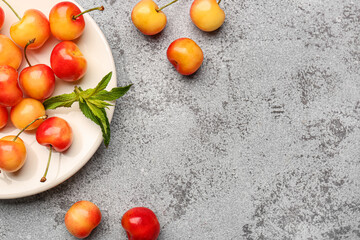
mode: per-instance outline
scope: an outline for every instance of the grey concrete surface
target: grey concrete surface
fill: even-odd
[[[120,223],[122,214],[133,206],[146,206],[154,210],[161,223],[160,240],[193,239],[199,240],[212,239],[307,239],[360,239],[360,30],[360,2],[347,0],[223,0],[221,4],[226,13],[226,21],[222,28],[213,33],[203,33],[193,25],[189,17],[190,0],[182,0],[165,10],[168,17],[167,28],[160,34],[153,37],[144,36],[135,29],[130,20],[131,9],[138,1],[92,0],[78,0],[85,9],[103,2],[106,12],[92,14],[109,41],[116,63],[119,86],[134,82],[134,87],[125,97],[118,101],[111,126],[112,136],[109,148],[101,146],[86,166],[66,182],[44,193],[23,199],[0,201],[0,239],[73,239],[67,231],[63,222],[64,214],[74,202],[84,199],[94,201],[103,212],[103,221],[88,239],[127,239]],[[177,73],[166,59],[166,49],[171,42],[180,37],[189,37],[195,40],[204,51],[205,59],[202,68],[193,76],[183,77]],[[159,6],[169,1],[161,0]]]

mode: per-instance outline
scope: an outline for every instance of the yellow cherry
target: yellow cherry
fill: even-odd
[[[20,67],[22,60],[22,53],[21,51],[11,39],[4,35],[0,35],[0,65],[8,65],[12,67],[16,70]]]
[[[204,31],[209,32],[213,31],[219,28],[224,22],[225,18],[225,14],[223,10],[221,9],[219,5],[220,1],[218,2],[215,0],[195,0],[192,5],[190,9],[190,16],[194,24],[200,29]]]
[[[159,9],[158,5],[152,0],[142,0],[136,4],[132,11],[131,18],[133,23],[143,34],[148,35],[154,35],[160,32],[165,28],[167,21],[166,15],[160,10],[174,3],[179,0],[175,0],[163,7]]]
[[[34,43],[28,49],[36,49],[41,47],[47,40],[50,36],[51,32],[50,31],[50,26],[49,22],[47,18],[41,11],[34,9],[26,10],[22,18],[15,10],[6,0],[2,0],[12,11],[16,16],[20,20],[13,24],[10,28],[10,35],[13,41],[18,45],[24,48],[29,41],[33,39],[36,39]]]

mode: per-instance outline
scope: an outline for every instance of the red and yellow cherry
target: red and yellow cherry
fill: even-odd
[[[33,120],[29,123],[15,136],[9,135],[11,136],[6,136],[0,139],[0,169],[1,169],[7,172],[14,172],[19,170],[24,164],[26,160],[26,154],[27,156],[26,148],[22,139],[19,138],[19,135],[35,122],[39,120],[43,120],[48,117],[45,115]]]
[[[0,106],[0,129],[4,128],[7,124],[8,120],[8,112],[6,107]]]
[[[105,10],[103,6],[95,8],[90,9],[83,12],[72,2],[60,2],[53,7],[50,12],[49,16],[50,28],[52,33],[57,39],[62,40],[73,40],[81,36],[84,30],[85,26],[85,22],[83,14],[96,10],[102,11]]]
[[[2,28],[5,18],[5,14],[3,9],[0,7],[0,30]]]
[[[194,0],[194,1],[191,6],[190,11],[190,15],[191,19],[196,26],[200,29],[204,31],[209,32],[213,31],[219,28],[223,23],[225,19],[225,15],[224,11],[220,8],[219,4],[221,0],[218,1],[214,0]]]
[[[30,9],[25,12],[22,18],[21,18],[6,0],[2,0],[13,12],[19,20],[19,21],[13,24],[10,28],[10,35],[14,42],[20,46],[24,48],[25,46],[30,40],[35,38],[37,40],[28,48],[35,49],[40,48],[47,40],[50,36],[51,32],[49,22],[47,18],[41,11],[34,9]]]
[[[10,117],[11,121],[16,128],[21,129],[25,128],[29,122],[33,121],[33,120],[45,115],[45,109],[42,103],[39,101],[35,99],[29,98],[23,98],[18,104],[11,108],[10,115]],[[37,128],[43,121],[44,120],[39,120],[30,125],[26,130],[33,130]]]
[[[22,61],[22,53],[21,51],[11,39],[4,35],[0,35],[0,65],[7,65],[12,67],[17,70],[20,66]]]
[[[28,48],[33,49],[37,49],[41,47],[47,40],[51,35],[49,23],[46,17],[43,13],[38,10],[34,9],[30,9],[25,12],[24,15],[18,23],[13,24],[10,28],[10,35],[14,42],[20,46],[24,48],[28,41],[35,38],[37,40]]]
[[[165,28],[167,21],[166,16],[161,10],[170,5],[176,2],[176,0],[160,8],[158,6],[153,0],[142,0],[136,4],[132,11],[131,17],[132,21],[136,28],[146,35],[154,35],[160,32]]]
[[[53,149],[59,152],[63,152],[67,150],[71,146],[73,139],[73,134],[72,129],[66,120],[58,117],[51,117],[46,120],[37,128],[36,135],[36,139],[39,144],[44,146],[49,147],[50,150],[48,162],[44,175],[41,179],[41,182],[45,182],[51,158],[51,154]]]
[[[155,240],[158,238],[160,231],[160,225],[158,220],[156,216],[153,211],[147,208],[143,207],[136,207],[129,210],[124,214],[122,218],[121,223],[127,234],[129,240]]]
[[[200,47],[192,40],[188,38],[180,38],[171,43],[167,51],[167,57],[170,62],[176,69],[180,74],[185,75],[190,75],[197,71],[200,67],[203,61],[203,53]]]
[[[63,41],[56,45],[52,51],[50,59],[51,66],[56,76],[62,80],[69,82],[77,81],[82,78],[85,74],[87,69],[87,62],[84,56],[78,47],[74,42],[70,41]]]
[[[28,46],[34,42],[34,39],[33,39],[25,46],[24,51],[25,58],[29,66],[23,69],[20,74],[19,78],[19,82],[20,86],[24,92],[28,97],[33,98],[39,100],[43,100],[51,96],[54,91],[55,87],[55,76],[53,70],[48,66],[44,64],[39,64],[32,66],[29,61],[27,57],[26,50]]]
[[[18,137],[15,139],[16,136],[7,136],[0,139],[0,169],[5,171],[8,172],[13,172],[17,171],[24,165],[26,158],[27,153],[26,150],[23,140]]]
[[[12,67],[5,65],[1,65],[0,68],[0,106],[10,107],[15,105],[17,104],[22,100],[23,94],[18,84],[17,77],[18,79],[18,72]]]
[[[84,238],[90,235],[94,228],[98,226],[101,221],[102,216],[101,212],[97,206],[93,203],[89,201],[78,201],[70,207],[65,216],[65,225],[69,232],[74,236],[78,238]]]

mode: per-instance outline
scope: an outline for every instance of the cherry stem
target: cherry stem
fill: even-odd
[[[46,175],[47,175],[51,159],[52,152],[53,148],[51,144],[49,147],[50,148],[49,151],[49,155],[47,164],[45,172],[43,176],[40,181],[40,182],[44,182],[48,179],[46,179]]]
[[[168,4],[164,6],[159,9],[156,9],[157,12],[159,12],[163,9],[169,6],[178,1],[179,0],[175,0],[173,1]]]
[[[34,39],[29,40],[27,44],[25,45],[24,50],[24,54],[26,61],[30,67],[32,66],[29,61],[27,57],[26,51],[28,46],[33,43],[35,42],[36,38],[32,38]]]
[[[217,4],[219,5],[221,1],[222,0],[219,0]]]
[[[2,0],[13,12],[20,21],[21,19],[21,18],[17,13],[7,1],[3,0]]]
[[[35,122],[39,120],[43,120],[47,119],[48,116],[46,115],[39,117],[35,119],[26,126],[16,135],[12,141],[14,141],[14,143],[22,132],[23,132],[31,125]]]
[[[104,9],[104,7],[102,6],[100,7],[98,7],[90,9],[87,10],[82,12],[79,14],[72,17],[72,20],[75,20],[82,15],[89,12],[96,10],[103,11]]]

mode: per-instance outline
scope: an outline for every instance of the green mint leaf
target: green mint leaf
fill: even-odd
[[[95,94],[105,89],[110,81],[112,76],[112,71],[105,76],[103,78],[98,84],[95,88],[90,88],[84,91],[81,87],[75,87],[78,89],[77,94],[80,96],[85,99],[89,98]]]
[[[75,86],[74,91],[78,97],[80,102],[84,101],[85,98],[86,100],[89,91],[94,90],[92,89],[87,89],[86,91],[82,91],[84,90],[80,87],[79,86]]]
[[[91,98],[95,98],[100,100],[109,101],[113,101],[121,97],[127,93],[130,88],[131,88],[132,84],[129,85],[124,87],[117,87],[110,90],[112,91],[109,91],[103,90],[92,96]]]
[[[95,105],[96,107],[101,108],[107,108],[109,106],[113,106],[113,105],[104,101],[97,99],[91,98],[87,100],[89,102]]]
[[[55,109],[59,107],[71,107],[71,106],[74,102],[78,100],[78,97],[74,92],[69,94],[64,94],[53,97],[50,98],[44,101],[43,104],[46,110],[47,109]]]
[[[84,91],[80,88],[82,87],[79,87],[80,92],[79,95],[80,95],[84,98],[86,99],[92,96],[93,94],[94,96],[95,90],[95,89],[90,88]]]
[[[55,109],[59,107],[71,107],[74,102],[79,102],[80,109],[85,116],[100,126],[103,136],[104,143],[106,147],[109,145],[110,139],[110,125],[109,120],[106,113],[105,108],[113,105],[107,101],[113,101],[121,97],[129,90],[132,85],[127,86],[123,87],[116,87],[109,91],[105,90],[112,76],[112,71],[99,82],[95,88],[91,88],[84,90],[79,86],[75,86],[74,92],[68,94],[64,94],[50,98],[43,103],[46,109]]]
[[[103,114],[105,121],[106,124],[103,126],[107,129],[102,130],[103,134],[104,144],[107,148],[110,142],[110,133],[111,135],[110,128],[110,124],[108,119],[107,116],[106,112],[104,108],[101,109],[101,110]],[[106,136],[104,136],[105,131],[107,133],[108,131],[108,135]]]
[[[110,81],[112,76],[112,72],[109,73],[105,76],[103,78],[98,84],[94,90],[94,93],[92,94],[95,94],[105,89]]]
[[[103,135],[104,143],[106,147],[109,145],[110,139],[110,124],[108,119],[106,113],[105,109],[101,109],[97,107],[91,103],[87,101],[85,102],[93,114],[94,116],[98,118],[100,124],[99,125],[101,128]]]
[[[87,102],[79,102],[79,105],[80,109],[85,116],[94,122],[98,125],[100,126],[100,124],[99,120],[92,112],[86,103]]]

